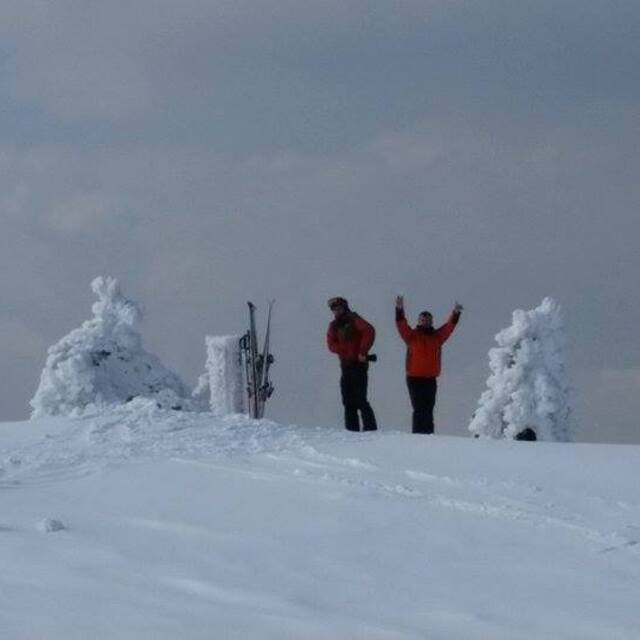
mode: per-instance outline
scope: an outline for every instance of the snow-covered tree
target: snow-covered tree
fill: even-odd
[[[512,325],[495,335],[498,346],[489,351],[489,362],[491,373],[487,381],[487,388],[481,396],[478,407],[468,428],[476,437],[518,439],[535,439],[549,441],[570,441],[571,394],[566,368],[564,351],[565,341],[563,318],[560,306],[552,298],[546,297],[537,308],[528,311],[514,310]]]
[[[92,307],[93,317],[71,332],[50,348],[38,389],[30,403],[33,417],[53,415],[74,415],[89,409],[99,409],[114,405],[123,404],[137,397],[153,398],[160,406],[168,408],[187,408],[190,401],[188,390],[178,376],[163,365],[157,357],[145,351],[137,327],[142,317],[140,305],[122,296],[117,279],[99,276],[92,283],[92,288],[99,299]]]

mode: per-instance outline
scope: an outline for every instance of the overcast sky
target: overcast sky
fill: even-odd
[[[204,366],[204,335],[242,332],[246,326],[246,301],[276,298],[274,340],[276,393],[267,411],[275,420],[304,425],[341,425],[337,361],[326,352],[327,297],[340,294],[377,327],[379,361],[371,370],[371,399],[383,428],[408,428],[410,411],[403,373],[404,349],[393,324],[394,294],[404,292],[411,321],[425,307],[442,321],[457,298],[465,305],[464,318],[446,347],[437,410],[437,431],[463,436],[488,374],[487,352],[515,309],[536,307],[546,294],[555,297],[565,310],[570,347],[569,363],[576,392],[576,440],[640,443],[640,363],[638,275],[640,271],[640,3],[635,0],[438,1],[162,0],[4,0],[0,6],[0,420],[24,419],[49,345],[90,316],[92,277],[103,274],[119,277],[125,293],[145,304],[144,345],[193,384]]]

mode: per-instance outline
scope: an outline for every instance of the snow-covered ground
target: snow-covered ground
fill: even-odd
[[[640,447],[487,441],[387,432],[356,434],[336,429],[309,429],[202,414],[162,411],[136,400],[128,408],[92,418],[45,418],[26,423],[0,424],[0,636],[4,639],[168,638],[201,639],[505,639],[636,639],[640,637]]]

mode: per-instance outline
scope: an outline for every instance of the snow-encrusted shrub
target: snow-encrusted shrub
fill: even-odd
[[[85,322],[50,348],[38,389],[30,403],[33,417],[79,414],[87,410],[101,410],[109,406],[124,404],[137,397],[153,398],[163,408],[189,408],[188,390],[178,376],[163,365],[158,358],[143,349],[141,337],[136,327],[143,317],[140,306],[122,295],[117,280],[109,277],[98,277],[92,283],[92,289],[99,298],[92,308],[93,318]]]
[[[565,340],[562,312],[557,302],[547,296],[537,308],[528,311],[514,310],[512,325],[496,335],[497,346],[489,351],[489,361],[491,374],[487,381],[487,389],[481,396],[478,407],[469,426],[469,430],[478,437],[516,439],[526,439],[534,433],[537,440],[554,441],[568,441],[570,437],[571,393],[566,369],[564,352]]]

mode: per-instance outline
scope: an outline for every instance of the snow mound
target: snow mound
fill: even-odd
[[[159,407],[155,399],[139,397],[126,404],[113,406],[94,414],[87,414],[71,419],[64,417],[33,419],[27,431],[19,427],[14,431],[17,441],[7,443],[8,430],[0,430],[0,490],[17,486],[38,485],[91,475],[103,469],[120,467],[128,461],[144,461],[162,459],[186,458],[197,460],[209,455],[224,458],[296,450],[302,445],[298,428],[282,425],[266,420],[253,420],[242,414],[216,416],[209,412],[174,411]]]
[[[151,398],[161,407],[177,409],[190,408],[188,390],[177,374],[165,367],[157,357],[145,351],[137,327],[143,317],[141,307],[135,302],[122,296],[117,279],[109,277],[98,277],[92,283],[92,288],[98,298],[92,307],[93,317],[71,332],[50,348],[38,389],[30,402],[33,418],[60,415],[79,415],[88,411],[100,411],[107,407],[126,403],[137,397]]]
[[[64,523],[60,520],[53,518],[46,518],[39,522],[37,527],[40,532],[47,533],[52,533],[65,530],[67,528]]]
[[[513,312],[512,325],[495,335],[498,346],[489,351],[489,361],[491,374],[487,381],[487,389],[480,398],[479,405],[468,429],[478,437],[518,439],[524,434],[534,432],[537,440],[558,441],[568,441],[570,437],[571,395],[565,361],[565,341],[563,315],[557,302],[547,296],[538,307],[529,311],[517,310]]]

